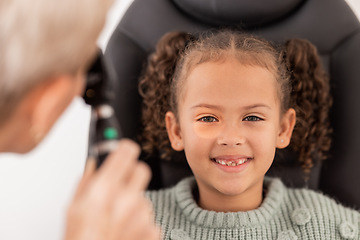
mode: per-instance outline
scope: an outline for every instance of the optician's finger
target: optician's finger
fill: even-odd
[[[95,159],[88,159],[86,162],[85,170],[83,176],[78,185],[77,191],[76,192],[74,198],[76,198],[83,193],[83,192],[94,173],[96,168],[96,163]]]
[[[92,175],[96,168],[96,161],[93,157],[89,157],[86,162],[83,178],[86,179],[87,179]]]
[[[135,191],[141,191],[145,190],[151,178],[151,171],[148,165],[143,162],[138,162],[135,168],[133,173],[130,177],[127,187]]]
[[[98,175],[99,181],[108,184],[113,184],[117,185],[121,182],[127,180],[134,170],[137,163],[137,159],[140,153],[140,149],[138,145],[134,142],[130,140],[125,139],[120,141],[117,149],[111,154],[108,157],[104,162],[102,166],[98,171]]]

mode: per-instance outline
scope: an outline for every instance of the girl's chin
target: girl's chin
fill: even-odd
[[[244,194],[245,191],[243,186],[230,186],[232,187],[226,186],[219,186],[217,189],[219,194],[222,195],[224,196],[222,197],[228,197],[230,198],[235,197],[239,197]]]

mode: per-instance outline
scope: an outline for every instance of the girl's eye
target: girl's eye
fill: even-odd
[[[198,119],[198,121],[207,122],[217,122],[218,121],[215,117],[209,116],[203,116],[205,117],[200,117],[202,118]]]
[[[248,116],[244,118],[243,121],[260,121],[265,120],[261,118],[256,116]]]

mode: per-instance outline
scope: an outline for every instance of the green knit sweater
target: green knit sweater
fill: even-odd
[[[155,220],[162,228],[164,239],[180,240],[197,239],[257,239],[261,240],[270,239],[286,240],[319,239],[323,240],[338,239],[360,239],[360,212],[346,208],[338,204],[333,200],[319,193],[305,189],[289,189],[279,179],[265,178],[264,185],[268,191],[261,206],[257,209],[245,212],[228,212],[228,213],[209,211],[200,208],[194,200],[192,193],[197,186],[193,177],[182,180],[173,188],[156,191],[150,191],[146,193],[154,205],[155,211]]]

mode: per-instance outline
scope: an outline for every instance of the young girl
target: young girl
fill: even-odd
[[[287,148],[292,137],[292,148],[297,151],[304,170],[308,173],[313,165],[312,159],[323,159],[330,145],[330,130],[327,115],[330,106],[329,83],[314,46],[304,40],[289,40],[281,47],[276,47],[264,40],[234,31],[224,30],[195,37],[185,33],[169,33],[161,39],[140,83],[140,92],[144,99],[144,149],[150,151],[157,148],[163,152],[164,157],[169,156],[168,146],[177,151],[184,151],[194,176],[181,181],[173,188],[147,193],[155,208],[156,221],[162,228],[165,239],[353,239],[359,239],[360,215],[357,211],[345,208],[322,194],[306,189],[288,189],[279,179],[264,177],[273,162],[276,149]]]

